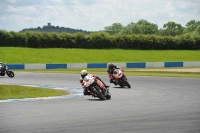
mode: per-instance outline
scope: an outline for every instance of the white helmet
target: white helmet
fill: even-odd
[[[81,77],[83,78],[88,74],[87,70],[82,70],[81,73]]]

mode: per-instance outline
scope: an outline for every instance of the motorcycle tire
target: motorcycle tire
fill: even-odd
[[[12,78],[16,75],[13,74],[15,73],[11,71],[7,71],[7,75],[11,78]]]
[[[131,88],[131,85],[127,82],[126,81],[126,86],[129,88]]]
[[[94,87],[93,89],[93,93],[97,95],[97,97],[101,99],[102,100],[106,100],[106,99],[103,95],[99,90],[99,88]]]
[[[123,78],[123,83],[129,88],[131,88],[131,86],[128,82],[126,78]]]
[[[107,93],[105,97],[107,98],[105,99],[110,99],[111,97],[111,95],[109,91],[107,89]]]

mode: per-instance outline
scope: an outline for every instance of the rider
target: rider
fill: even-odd
[[[3,67],[6,65],[6,62],[0,62],[0,66]]]
[[[112,63],[109,63],[108,66],[108,70],[107,71],[110,79],[110,83],[114,83],[116,86],[117,82],[116,84],[115,80],[113,76],[113,73],[115,69],[119,69],[123,70],[121,68],[117,66]]]
[[[88,74],[87,70],[82,70],[81,72],[81,76],[79,80],[82,85],[83,86],[84,86],[84,82],[82,81],[88,81],[87,75],[88,76],[92,76],[96,77],[96,79],[100,80],[104,85],[106,88],[110,87],[106,85],[98,76],[90,74]],[[91,93],[87,91],[89,90],[86,88],[85,87],[83,94],[86,95],[91,95]]]

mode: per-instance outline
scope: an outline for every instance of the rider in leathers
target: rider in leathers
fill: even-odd
[[[109,78],[110,78],[110,83],[114,83],[116,86],[117,84],[114,77],[113,78],[113,73],[115,69],[119,69],[123,71],[120,67],[118,67],[112,63],[109,63],[108,66],[108,70],[107,70]]]
[[[104,85],[106,88],[110,87],[106,85],[98,76],[90,74],[88,74],[87,70],[82,70],[81,72],[81,76],[79,80],[82,85],[82,86],[84,89],[83,94],[86,95],[91,95],[92,93],[93,92],[89,92],[88,88],[85,88],[84,85],[84,81],[86,81],[87,83],[88,78],[87,80],[87,76],[92,76],[96,77],[96,79],[100,80]]]

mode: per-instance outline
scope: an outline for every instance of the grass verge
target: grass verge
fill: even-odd
[[[200,61],[200,50],[134,50],[112,49],[77,49],[55,48],[42,48],[44,49],[36,48],[30,48],[10,47],[0,47],[0,52],[2,56],[1,57],[1,61],[6,62],[8,63],[6,64],[22,64],[33,63],[37,64],[46,63],[98,63],[119,62],[156,62],[177,61]]]
[[[25,86],[11,85],[2,85],[1,83],[0,88],[0,100],[13,99],[31,98],[42,97],[58,96],[67,95],[68,93],[67,91],[61,90],[57,90],[46,88],[41,88]]]

